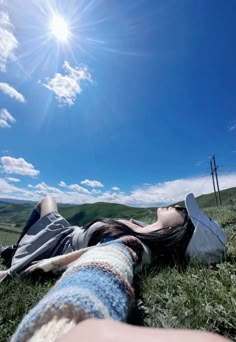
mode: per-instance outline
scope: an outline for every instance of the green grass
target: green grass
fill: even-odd
[[[236,339],[236,270],[235,266],[230,263],[224,263],[213,269],[189,266],[185,271],[180,272],[179,270],[167,268],[156,274],[154,271],[141,280],[141,286],[147,315],[144,322],[147,326],[167,328],[190,328],[214,331],[223,334],[228,337]]]
[[[222,264],[212,267],[205,267],[197,265],[189,265],[184,269],[180,269],[167,267],[160,269],[145,269],[138,277],[137,285],[141,294],[145,311],[144,325],[154,327],[191,328],[217,332],[236,341],[236,238],[233,228],[236,224],[236,209],[233,205],[229,205],[220,209],[212,208],[207,208],[206,212],[219,221],[225,228],[230,238],[226,260]],[[56,279],[41,279],[35,281],[28,279],[10,279],[0,285],[0,341],[6,341],[13,332],[24,315],[48,290],[51,286],[55,283]],[[147,219],[144,217],[139,217],[139,219]]]
[[[19,236],[19,234],[15,233],[11,233],[1,230],[0,231],[0,241],[2,245],[14,244],[17,240]]]
[[[31,307],[35,304],[47,293],[51,286],[55,283],[55,279],[40,280],[36,281],[30,279],[18,278],[6,280],[6,282],[0,285],[0,342],[6,342],[13,333],[20,322],[25,313],[27,313]]]

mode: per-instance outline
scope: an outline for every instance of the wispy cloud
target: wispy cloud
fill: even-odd
[[[18,46],[18,42],[16,38],[13,33],[13,26],[10,21],[8,14],[4,12],[0,11],[0,71],[6,71],[6,65],[8,60],[14,58],[14,51],[17,47]]]
[[[80,183],[87,186],[92,187],[104,187],[104,186],[101,182],[94,180],[90,180],[86,179],[80,182]]]
[[[56,98],[60,104],[69,105],[73,105],[75,102],[77,97],[82,91],[81,85],[82,81],[86,81],[92,84],[92,79],[91,75],[88,70],[87,66],[78,66],[74,68],[70,66],[69,62],[65,61],[62,68],[66,71],[64,75],[60,73],[56,73],[53,78],[47,80],[47,82],[42,84],[44,86],[55,94]]]
[[[89,194],[90,192],[86,189],[77,184],[72,184],[68,186],[68,189],[74,190],[78,192],[83,193]]]
[[[205,161],[200,161],[202,160],[195,162],[195,166],[198,167],[200,167],[203,163]]]
[[[67,187],[66,183],[64,181],[60,181],[58,185],[61,187]]]
[[[15,183],[20,182],[20,179],[12,177],[6,177],[5,179],[10,182],[17,182]]]
[[[3,82],[0,82],[0,91],[1,91],[6,95],[11,96],[9,97],[13,98],[18,101],[24,103],[26,102],[24,96],[20,93],[14,88],[8,84]]]
[[[6,179],[0,178],[0,197],[2,194],[6,195],[5,194],[11,195],[9,194],[14,193],[19,192],[19,191],[18,187],[17,187],[13,185],[8,183]]]
[[[231,122],[228,127],[228,131],[231,132],[236,129],[236,121],[235,120]]]
[[[82,187],[78,184],[73,184],[67,185],[64,181],[60,181],[58,185],[63,188],[66,188],[70,190],[76,191],[76,192],[89,194],[90,193],[89,190],[85,189],[87,188]]]
[[[60,190],[58,188],[47,185],[45,182],[42,182],[38,184],[35,186],[31,186],[36,189],[36,193],[44,196],[50,193],[51,195],[56,196],[59,194],[63,194],[64,193]]]
[[[8,109],[1,109],[0,112],[0,128],[9,128],[11,127],[10,123],[14,123],[16,121],[14,117],[6,110]]]
[[[9,174],[17,174],[21,175],[34,177],[39,175],[40,171],[35,169],[33,165],[27,162],[22,158],[15,158],[7,156],[5,156],[0,158],[0,163],[2,167],[2,172]]]
[[[111,188],[113,189],[111,190],[118,191],[120,190],[120,188],[115,186]]]

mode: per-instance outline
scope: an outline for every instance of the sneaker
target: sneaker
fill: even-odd
[[[3,259],[7,266],[9,266],[11,263],[13,257],[15,253],[17,247],[15,246],[17,245],[10,245],[6,246],[1,246],[0,249],[0,255],[2,259]]]

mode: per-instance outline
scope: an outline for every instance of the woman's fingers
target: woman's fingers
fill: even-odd
[[[37,265],[32,265],[30,266],[23,272],[24,274],[33,272],[34,271],[37,269]]]
[[[24,271],[24,273],[28,273],[33,272],[36,270],[40,269],[45,270],[43,269],[44,263],[44,261],[47,260],[46,258],[45,260],[37,261],[33,261],[29,267]]]

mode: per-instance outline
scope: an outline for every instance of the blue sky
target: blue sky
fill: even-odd
[[[236,186],[236,48],[235,43],[236,21],[236,2],[232,0],[153,0],[148,1],[84,0],[57,1],[35,0],[0,0],[0,197],[32,199],[37,200],[48,193],[54,195],[60,202],[83,203],[102,201],[115,202],[138,206],[166,204],[182,199],[187,192],[192,191],[197,195],[213,191],[209,164],[211,156],[215,153],[219,167],[219,179],[221,189]]]

